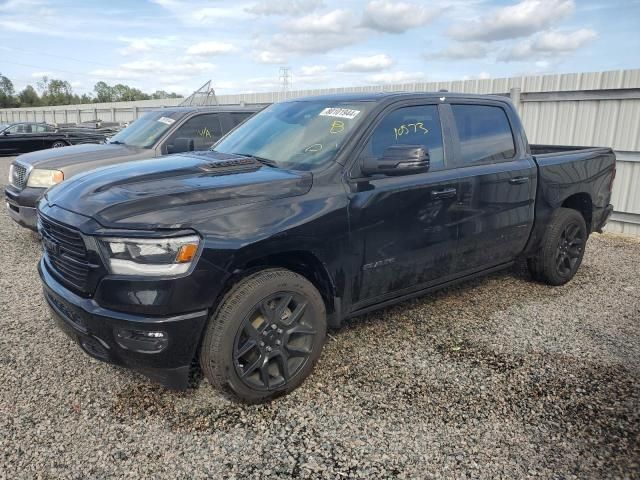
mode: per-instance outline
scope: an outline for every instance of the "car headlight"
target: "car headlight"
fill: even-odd
[[[64,180],[64,173],[58,170],[38,169],[33,169],[29,175],[27,183],[27,187],[43,187],[47,188],[59,183]]]
[[[137,238],[103,238],[97,239],[107,259],[110,272],[114,274],[128,275],[163,276],[179,275],[187,272],[196,256],[200,240],[197,235],[190,235],[181,237],[145,239]]]

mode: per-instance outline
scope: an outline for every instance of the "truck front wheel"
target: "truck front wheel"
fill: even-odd
[[[318,290],[305,278],[291,271],[282,269],[266,269],[244,278],[227,293],[209,321],[201,347],[200,361],[203,372],[211,384],[223,393],[249,403],[259,403],[297,388],[311,372],[321,353],[326,333],[326,314],[324,302]]]
[[[577,271],[582,261],[588,236],[584,219],[578,211],[566,208],[559,208],[553,214],[544,236],[541,247],[535,256],[528,259],[528,267],[534,279],[552,285],[562,285],[571,280]]]

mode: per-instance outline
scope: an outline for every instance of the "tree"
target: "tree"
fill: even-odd
[[[21,107],[32,106],[37,106],[41,105],[41,100],[38,94],[35,89],[31,85],[27,85],[18,95],[19,103]]]
[[[151,97],[153,99],[158,99],[177,98],[182,98],[182,95],[179,95],[175,93],[169,93],[163,90],[158,90],[152,94]]]
[[[99,103],[105,103],[114,101],[114,92],[113,87],[109,86],[106,82],[100,81],[95,84],[94,88],[94,92],[96,93],[95,101]]]
[[[38,86],[42,92],[41,98],[44,105],[68,105],[73,103],[73,93],[72,88],[69,82],[57,79],[50,79],[45,76],[38,82]]]
[[[13,84],[10,79],[0,73],[0,108],[8,108],[16,106],[16,100],[14,97],[14,93],[15,93]]]

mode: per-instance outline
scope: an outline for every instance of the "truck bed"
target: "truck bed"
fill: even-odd
[[[613,150],[607,147],[574,146],[560,145],[529,144],[532,155],[536,156],[536,158],[542,158],[561,155],[569,155],[579,153],[588,153],[588,151],[592,151],[595,153],[609,153]]]
[[[612,211],[610,204],[612,183],[615,176],[615,154],[611,148],[543,145],[529,145],[538,169],[537,189],[534,226],[531,236],[528,250],[537,248],[553,213],[558,207],[570,207],[583,212],[589,232],[600,231]]]

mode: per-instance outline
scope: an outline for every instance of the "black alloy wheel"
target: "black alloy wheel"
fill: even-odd
[[[321,354],[326,332],[326,311],[324,301],[317,288],[306,278],[292,271],[280,268],[268,268],[249,275],[233,285],[214,311],[206,328],[200,350],[200,366],[208,381],[221,393],[233,399],[251,403],[260,403],[296,389],[308,377]]]
[[[278,292],[262,300],[244,320],[235,338],[233,356],[234,364],[240,379],[250,388],[262,390],[273,390],[287,384],[301,369],[308,359],[313,347],[313,338],[317,333],[307,310],[308,303],[301,295],[290,292]]]
[[[565,277],[571,274],[575,267],[582,257],[585,240],[580,227],[577,223],[569,223],[563,230],[557,247],[556,258],[556,264],[558,272],[561,276]]]
[[[574,277],[580,266],[584,255],[588,234],[585,220],[581,213],[576,210],[567,208],[558,208],[552,215],[538,251],[527,260],[528,267],[534,279],[554,286],[563,285]]]

